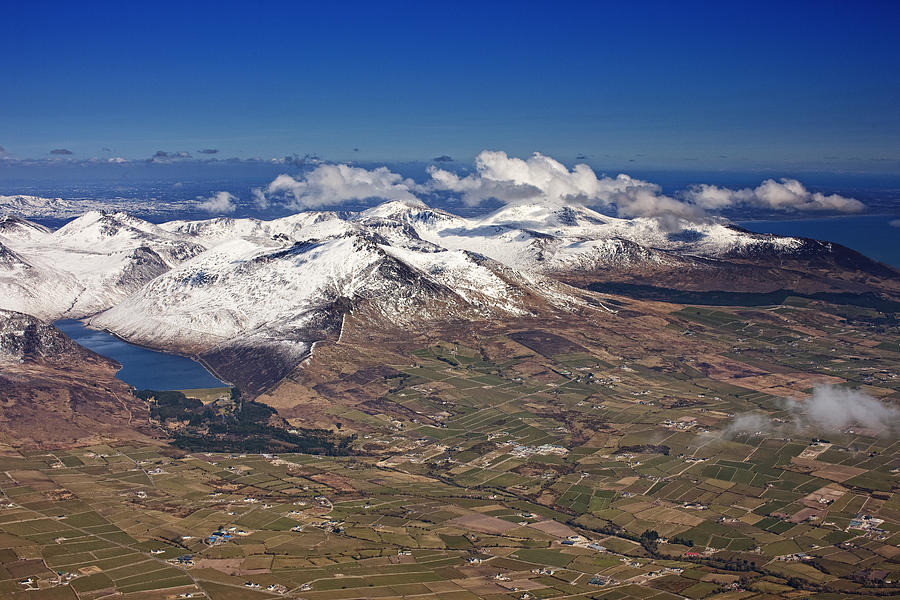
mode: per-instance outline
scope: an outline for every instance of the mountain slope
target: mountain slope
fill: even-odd
[[[29,315],[0,309],[0,443],[21,446],[55,447],[98,443],[114,439],[139,439],[146,442],[152,434],[148,421],[147,405],[132,395],[127,385],[113,377],[120,365],[78,345],[54,327]]]
[[[122,213],[109,214],[91,211],[53,232],[20,218],[6,217],[0,223],[0,242],[10,252],[14,252],[20,258],[18,268],[0,266],[0,290],[4,291],[1,308],[9,308],[51,320],[64,316],[83,317],[113,306],[148,282],[176,265],[205,251],[205,246],[165,231],[154,225]]]
[[[307,240],[277,249],[245,239],[225,242],[150,281],[135,294],[90,319],[90,324],[143,344],[200,355],[220,371],[222,362],[233,363],[233,355],[264,353],[267,363],[293,366],[306,357],[315,341],[339,336],[342,314],[362,303],[392,324],[417,323],[433,319],[509,318],[528,313],[531,292],[500,264],[467,252],[419,247],[419,241],[410,237],[408,246],[388,244],[385,238],[369,232],[352,231],[323,240]],[[239,373],[236,382],[256,387],[255,378],[242,379]],[[261,364],[261,355],[252,364]]]
[[[610,217],[584,207],[550,203],[508,205],[491,214],[470,220],[414,202],[388,202],[361,212],[308,211],[273,220],[223,218],[153,224],[123,213],[88,212],[53,233],[15,217],[0,222],[0,306],[50,319],[73,315],[137,343],[201,357],[224,377],[254,393],[260,393],[310,355],[316,341],[339,338],[345,315],[351,313],[377,327],[416,329],[436,324],[529,318],[555,319],[581,311],[598,311],[605,318],[614,318],[604,303],[603,282],[653,285],[687,290],[839,292],[895,295],[900,289],[898,272],[835,244],[753,233],[718,220],[692,223],[643,218],[627,220]]]

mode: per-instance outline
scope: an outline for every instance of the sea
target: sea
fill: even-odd
[[[880,262],[900,269],[900,215],[861,215],[859,216],[842,216],[826,218],[779,220],[747,220],[737,222],[741,226],[753,232],[805,237],[834,242],[846,246]]]

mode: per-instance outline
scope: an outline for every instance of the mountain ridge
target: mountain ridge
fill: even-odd
[[[262,392],[307,357],[316,342],[339,337],[343,314],[364,308],[374,326],[414,329],[441,322],[541,317],[550,319],[587,310],[614,316],[597,282],[663,283],[686,289],[716,289],[724,285],[740,292],[798,288],[806,292],[897,293],[899,272],[834,243],[753,233],[720,220],[671,223],[661,219],[608,217],[588,208],[550,203],[509,205],[483,217],[468,219],[418,203],[391,201],[360,212],[307,211],[272,220],[224,218],[152,224],[122,212],[89,212],[53,232],[16,217],[0,221],[0,243],[7,260],[0,264],[1,306],[48,320],[73,316],[138,344],[201,357],[222,374],[229,367],[248,374],[228,378],[254,395]],[[249,374],[265,360],[276,366],[263,376]],[[238,368],[240,355],[251,366]]]

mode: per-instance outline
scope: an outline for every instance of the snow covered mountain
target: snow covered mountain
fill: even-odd
[[[724,222],[680,223],[674,228],[663,220],[652,218],[623,219],[606,216],[586,207],[545,204],[512,204],[479,219],[464,219],[432,209],[402,208],[395,206],[391,217],[410,223],[422,238],[446,248],[465,249],[479,252],[514,268],[548,273],[601,268],[648,261],[665,262],[670,255],[716,257],[750,248],[764,246],[787,252],[800,246],[801,240],[795,238],[756,234],[737,229]],[[381,213],[387,212],[388,204],[372,210]]]
[[[548,204],[511,205],[481,218],[467,219],[414,202],[388,202],[361,212],[304,212],[274,220],[220,218],[198,221],[176,221],[155,225],[124,213],[88,212],[54,232],[13,216],[0,219],[0,307],[50,320],[62,317],[88,318],[89,323],[141,344],[201,356],[215,366],[268,365],[262,376],[242,376],[257,391],[285,375],[307,355],[315,341],[339,337],[344,314],[361,309],[378,323],[401,327],[436,321],[502,319],[604,309],[595,302],[585,302],[586,292],[561,282],[574,273],[595,275],[611,269],[680,268],[686,261],[773,254],[783,257],[810,251],[809,241],[747,232],[723,222],[681,223],[676,227],[656,219],[615,219],[583,207]]]
[[[169,233],[147,222],[122,213],[110,214],[92,211],[77,218],[54,232],[16,217],[4,217],[0,222],[0,245],[6,258],[0,260],[0,289],[2,296],[0,307],[27,313],[47,320],[65,316],[79,318],[107,309],[137,290],[143,285],[178,264],[205,251],[205,246]]]

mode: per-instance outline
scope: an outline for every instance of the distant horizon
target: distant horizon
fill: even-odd
[[[130,160],[115,163],[86,159],[27,160],[0,159],[0,194],[17,194],[16,185],[38,183],[51,187],[55,183],[94,183],[101,185],[112,180],[124,184],[139,180],[164,182],[169,180],[201,182],[221,178],[267,177],[279,173],[301,173],[320,164],[344,164],[366,168],[385,166],[402,173],[423,173],[430,165],[464,173],[471,169],[474,157],[452,157],[452,161],[438,161],[428,157],[406,160],[348,160],[312,155],[313,161],[304,162],[304,156],[292,155],[283,157],[240,159],[236,157],[227,158],[174,160],[170,161]],[[654,178],[667,189],[672,190],[698,183],[735,184],[751,185],[761,178],[797,178],[812,186],[834,191],[853,188],[877,190],[900,190],[900,170],[861,171],[848,169],[802,168],[785,164],[767,167],[746,165],[739,168],[705,167],[695,164],[680,166],[655,165],[635,163],[617,164],[585,158],[553,156],[570,169],[578,164],[589,165],[596,173],[612,176],[623,173],[644,178]],[[516,155],[526,159],[531,153]]]
[[[253,157],[192,158],[167,161],[159,161],[152,158],[125,158],[112,162],[101,157],[77,158],[39,158],[21,159],[8,156],[0,158],[0,186],[12,174],[35,173],[44,178],[47,173],[94,169],[112,173],[130,168],[156,169],[158,173],[195,168],[199,174],[208,169],[250,166],[297,167],[307,155],[317,161],[308,163],[350,164],[363,166],[382,165],[469,165],[478,154],[453,156],[450,161],[436,161],[434,157],[390,158],[375,158],[333,157],[310,153],[302,155],[295,153],[283,156]],[[802,175],[819,175],[856,177],[895,178],[900,182],[900,168],[878,168],[856,169],[851,166],[804,165],[787,162],[764,164],[725,165],[703,164],[687,160],[680,164],[630,161],[626,162],[610,161],[585,157],[558,155],[553,156],[570,167],[576,164],[586,164],[604,173],[637,172],[684,173],[760,174],[765,173],[781,176]],[[525,152],[520,156],[528,156],[533,152]],[[296,159],[298,163],[292,164],[291,159]]]

